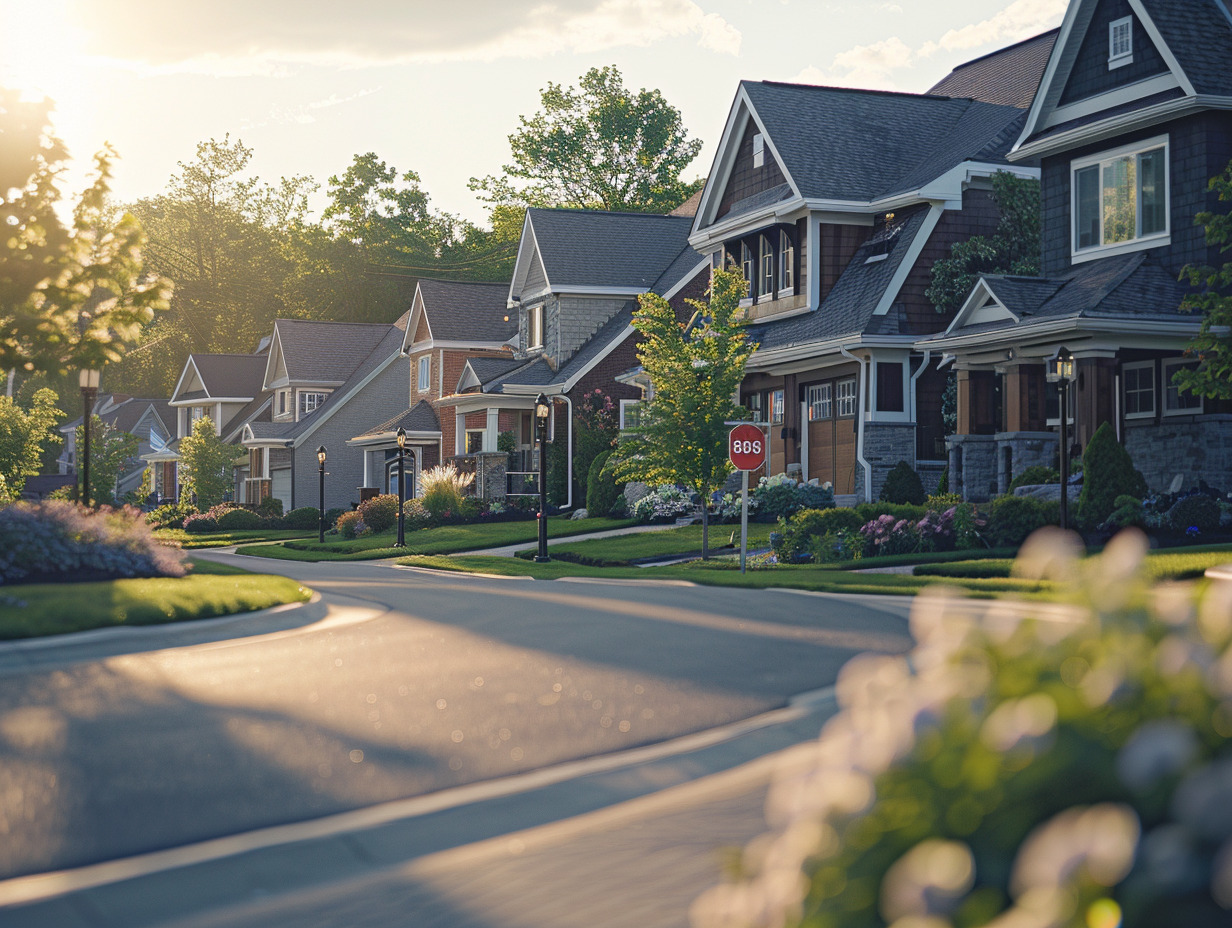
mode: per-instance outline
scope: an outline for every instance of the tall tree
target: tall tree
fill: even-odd
[[[469,185],[491,208],[491,221],[498,234],[519,235],[523,209],[533,205],[666,213],[691,196],[703,182],[685,183],[680,175],[700,151],[702,141],[689,138],[678,110],[669,104],[658,90],[628,91],[616,66],[589,69],[576,88],[550,83],[541,93],[542,109],[530,117],[520,117],[520,129],[509,136],[512,162],[503,166],[504,175],[472,178]]]
[[[615,474],[621,479],[635,479],[654,484],[677,483],[690,488],[703,499],[703,557],[708,557],[708,504],[712,493],[721,487],[732,469],[727,454],[728,421],[740,417],[734,398],[744,375],[745,364],[757,345],[748,339],[739,304],[748,287],[740,272],[715,270],[710,289],[709,304],[688,300],[697,311],[688,325],[681,325],[668,301],[653,293],[641,296],[633,324],[644,337],[637,356],[654,386],[654,396],[642,406],[640,423],[613,453]]]
[[[1186,311],[1203,313],[1200,331],[1187,348],[1187,353],[1197,358],[1197,368],[1178,370],[1173,379],[1179,388],[1214,399],[1232,399],[1232,260],[1217,268],[1210,266],[1187,266],[1182,272],[1181,279],[1205,290],[1186,298],[1180,307]],[[1207,245],[1218,246],[1222,255],[1232,250],[1232,213],[1203,211],[1197,214],[1195,221],[1205,227]],[[1221,203],[1232,201],[1232,162],[1223,173],[1210,180],[1209,189],[1216,192]]]
[[[0,503],[17,498],[27,478],[42,473],[42,462],[48,452],[63,443],[54,428],[66,415],[57,406],[58,397],[54,391],[45,388],[37,391],[29,408],[24,408],[5,396],[0,396]]]
[[[183,437],[180,445],[182,480],[186,493],[196,493],[198,508],[204,511],[222,501],[226,493],[232,486],[234,462],[239,452],[236,447],[226,444],[218,437],[212,418],[204,416],[195,421],[190,435]]]
[[[139,448],[138,439],[133,435],[111,426],[97,416],[92,416],[91,421],[89,498],[96,504],[114,505],[117,501],[117,488],[119,478],[125,469],[136,458]],[[76,444],[79,461],[85,447],[84,427],[79,425],[76,430]]]
[[[139,222],[127,213],[115,219],[106,208],[113,151],[106,149],[94,157],[95,177],[73,208],[71,222],[64,224],[58,211],[61,197],[57,182],[67,163],[65,147],[49,128],[49,102],[24,102],[17,92],[0,87],[0,228],[5,229],[0,241],[0,370],[18,369],[59,372],[86,367],[99,368],[118,359],[159,309],[165,309],[170,292],[169,281],[147,272],[141,253],[147,239]]]

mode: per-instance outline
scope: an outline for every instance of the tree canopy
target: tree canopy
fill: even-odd
[[[90,478],[89,499],[96,505],[113,505],[117,503],[117,492],[118,481],[124,470],[136,457],[140,447],[136,436],[113,427],[94,414],[91,419],[90,454]],[[78,425],[75,435],[79,461],[85,447],[84,426]]]
[[[704,554],[708,540],[707,500],[722,485],[732,470],[727,454],[728,421],[744,417],[734,401],[747,361],[757,345],[748,339],[739,304],[748,287],[739,271],[715,270],[710,288],[708,304],[689,299],[696,312],[688,324],[681,324],[668,301],[653,293],[640,296],[633,324],[644,337],[637,356],[654,387],[653,396],[643,404],[639,423],[614,451],[614,471],[619,478],[640,480],[652,484],[679,483],[699,494],[703,500]]]
[[[5,396],[0,396],[0,504],[18,497],[27,477],[41,474],[43,459],[49,450],[59,446],[63,440],[54,429],[66,415],[57,406],[58,397],[54,391],[45,388],[37,391],[29,408],[24,408]]]
[[[1232,399],[1232,260],[1217,268],[1210,266],[1187,266],[1180,277],[1193,285],[1205,289],[1186,298],[1180,307],[1185,311],[1202,313],[1201,330],[1186,349],[1188,354],[1198,359],[1196,368],[1178,370],[1173,379],[1179,388],[1214,399]],[[1219,247],[1222,255],[1232,250],[1232,213],[1203,211],[1197,214],[1195,221],[1205,227],[1207,244]],[[1217,192],[1220,202],[1232,202],[1232,161],[1224,172],[1211,179],[1208,189]]]
[[[582,208],[646,212],[669,212],[700,188],[702,180],[685,183],[680,175],[701,150],[701,140],[690,139],[677,109],[669,104],[658,90],[628,91],[616,66],[589,69],[576,88],[550,83],[541,93],[541,110],[529,117],[520,116],[520,128],[509,137],[512,162],[503,166],[503,175],[471,179],[470,185],[490,207],[493,227],[514,224],[519,234],[522,211],[529,206]]]
[[[202,416],[193,423],[191,434],[183,438],[180,443],[181,467],[181,480],[187,494],[196,494],[198,508],[204,511],[222,501],[226,493],[232,486],[234,461],[241,450],[225,443],[218,437],[213,420],[208,416]]]

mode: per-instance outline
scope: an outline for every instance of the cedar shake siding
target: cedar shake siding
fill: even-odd
[[[1059,105],[1068,105],[1167,72],[1167,65],[1139,20],[1127,0],[1101,0],[1096,9],[1078,53],[1076,62],[1059,100]],[[1112,22],[1126,17],[1132,17],[1132,63],[1111,69],[1108,65],[1109,51],[1109,27]]]
[[[753,167],[753,137],[758,131],[756,124],[750,119],[740,144],[733,168],[719,205],[715,219],[720,219],[727,215],[735,204],[753,195],[764,192],[785,183],[786,179],[778,162],[768,145],[764,150],[764,164],[760,167]]]
[[[871,231],[871,226],[840,225],[822,222],[820,226],[820,299],[823,303],[838,278],[850,263],[856,252],[868,237]],[[807,293],[807,286],[802,279],[800,292]],[[807,220],[802,220],[797,224],[803,229],[807,228]]]

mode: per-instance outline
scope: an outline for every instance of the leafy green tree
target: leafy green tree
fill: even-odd
[[[739,271],[715,271],[706,303],[688,300],[697,311],[688,325],[681,325],[668,301],[653,293],[640,296],[634,324],[644,338],[637,355],[654,386],[654,396],[642,406],[640,423],[615,450],[613,471],[620,480],[642,480],[650,484],[677,483],[689,487],[703,499],[703,557],[708,557],[708,502],[711,494],[722,486],[732,469],[727,454],[728,421],[743,417],[734,402],[747,360],[757,346],[747,336],[738,305],[748,286]]]
[[[576,88],[550,83],[541,93],[542,109],[531,117],[520,117],[520,129],[509,136],[512,162],[503,166],[504,175],[472,178],[469,185],[490,207],[494,231],[505,236],[520,234],[523,209],[530,206],[563,207],[666,213],[687,199],[702,185],[701,179],[688,184],[679,177],[701,149],[701,141],[689,138],[678,110],[667,102],[659,91],[642,89],[635,94],[625,88],[620,70],[613,66],[589,69]]]
[[[1209,266],[1187,266],[1182,272],[1181,279],[1206,290],[1186,297],[1180,309],[1190,312],[1201,312],[1203,316],[1200,331],[1187,348],[1187,354],[1198,358],[1196,369],[1181,369],[1172,378],[1180,389],[1215,399],[1232,399],[1232,260],[1217,268]],[[1219,247],[1221,254],[1232,250],[1232,213],[1203,211],[1195,217],[1196,223],[1205,226],[1207,244]],[[1221,202],[1232,201],[1232,161],[1224,172],[1210,180],[1209,189],[1216,192]]]
[[[184,437],[180,443],[182,483],[190,494],[195,492],[199,510],[204,511],[222,501],[233,483],[233,465],[238,453],[236,448],[223,442],[217,434],[213,420],[208,416],[203,416],[195,421],[190,435]]]
[[[97,505],[114,505],[117,501],[116,493],[119,477],[137,456],[139,445],[137,437],[113,427],[94,414],[91,418],[90,462],[90,479],[89,498]],[[80,463],[85,445],[83,425],[76,428],[76,446]]]
[[[0,503],[18,497],[27,477],[42,473],[42,461],[49,450],[58,447],[63,440],[54,429],[66,416],[57,406],[58,395],[48,389],[41,389],[35,393],[30,409],[24,408],[6,396],[0,396]]]
[[[58,178],[67,165],[67,151],[48,125],[49,102],[25,103],[17,92],[0,87],[0,228],[5,229],[0,241],[0,370],[18,369],[60,372],[87,367],[96,369],[119,359],[158,310],[165,309],[170,292],[170,282],[147,271],[141,254],[147,238],[139,222],[130,213],[114,218],[105,207],[114,152],[108,148],[94,157],[95,176],[74,207],[68,224],[60,219]]]
[[[950,256],[936,261],[931,269],[931,281],[925,295],[940,314],[955,312],[967,298],[979,277],[988,274],[1038,275],[1040,271],[1041,237],[1040,212],[1040,186],[1037,180],[1021,178],[1000,170],[992,178],[993,196],[1001,215],[998,225],[992,236],[976,236],[953,245]]]
[[[619,426],[618,408],[611,398],[598,388],[581,396],[575,407],[574,454],[574,476],[578,489],[578,499],[584,501],[589,497],[589,477],[592,463],[598,455],[615,447]]]

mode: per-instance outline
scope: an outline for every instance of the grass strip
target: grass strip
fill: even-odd
[[[46,636],[106,627],[152,625],[222,616],[263,609],[282,604],[308,601],[312,592],[289,578],[253,573],[225,565],[194,562],[194,571],[185,578],[145,578],[83,583],[12,585],[0,587],[0,639],[18,639]]]
[[[1219,546],[1205,546],[1200,549],[1166,549],[1147,553],[1145,568],[1148,579],[1154,582],[1166,580],[1187,580],[1201,577],[1208,568],[1232,562],[1232,546],[1223,545]],[[1011,576],[1013,562],[1011,558],[956,561],[946,564],[923,564],[915,568],[914,575],[950,578],[1007,578]]]
[[[314,540],[299,540],[276,545],[243,547],[237,550],[237,554],[300,561],[354,561],[423,554],[445,554],[535,541],[538,533],[537,522],[527,521],[484,523],[440,526],[406,532],[406,547],[400,548],[392,547],[397,533],[392,531],[351,540],[329,540],[323,545]],[[548,519],[548,534],[551,539],[627,527],[636,524],[630,520],[603,518],[572,520],[567,517],[554,517]]]
[[[638,533],[601,539],[594,539],[552,546],[551,557],[591,566],[628,566],[634,561],[647,558],[681,556],[700,553],[702,545],[702,526],[690,525],[676,528]],[[732,542],[732,525],[719,525],[710,527],[710,547],[712,553],[722,552]],[[772,524],[750,524],[747,544],[750,549],[768,546]],[[735,549],[739,550],[739,526],[735,526],[734,537]],[[530,558],[535,554],[534,550],[517,553],[519,558]]]
[[[193,534],[180,529],[159,529],[154,532],[155,538],[164,543],[171,543],[185,550],[190,550],[226,547],[239,544],[272,541],[282,541],[310,537],[316,535],[316,530],[251,530],[211,533]]]

